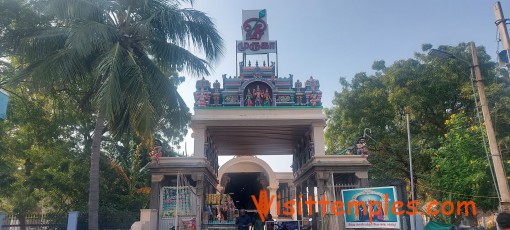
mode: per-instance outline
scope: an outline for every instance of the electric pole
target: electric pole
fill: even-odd
[[[498,54],[500,63],[504,63],[505,66],[509,66],[508,65],[510,61],[510,40],[508,35],[508,31],[506,25],[506,20],[504,17],[500,2],[498,1],[497,1],[494,6],[494,10],[496,18],[495,22],[497,26],[500,36],[500,38],[503,44],[504,51],[502,51]]]
[[[503,45],[504,50],[509,50],[510,48],[510,42],[506,25],[506,20],[504,17],[500,2],[498,1],[494,4],[494,9],[496,17],[496,22],[495,22],[498,28]]]
[[[489,143],[490,150],[497,182],[498,187],[500,194],[500,212],[510,212],[510,194],[507,182],[507,178],[505,172],[501,156],[495,134],[488,106],[488,103],[485,94],[484,84],[482,78],[477,56],[476,49],[474,42],[470,42],[470,46],[473,64],[472,68],[474,68],[475,79],[477,87],[484,120]]]

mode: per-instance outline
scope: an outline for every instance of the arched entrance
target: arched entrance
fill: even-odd
[[[278,188],[278,183],[275,174],[268,164],[262,160],[254,156],[242,156],[240,157],[235,157],[220,167],[218,175],[220,179],[220,184],[217,189],[224,193],[230,194],[234,201],[237,209],[243,209],[254,210],[256,207],[251,197],[253,194],[258,198],[260,190],[268,190],[268,195],[275,195]],[[276,207],[276,202],[273,203],[271,209],[272,213],[275,213]]]
[[[257,172],[247,172],[243,173],[227,173],[225,176],[229,178],[229,181],[226,185],[224,192],[225,194],[229,194],[232,198],[234,202],[236,209],[243,209],[252,210],[256,209],[256,207],[252,200],[251,195],[258,194],[260,190],[265,189],[260,180],[261,174]]]

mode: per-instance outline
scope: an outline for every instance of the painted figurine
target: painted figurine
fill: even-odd
[[[245,105],[248,106],[252,106],[254,105],[253,101],[253,97],[251,93],[250,94],[250,90],[247,90],[247,93],[245,99]]]
[[[368,157],[368,149],[365,142],[365,138],[364,137],[360,137],[358,140],[358,143],[356,145],[356,149],[357,149],[356,153],[357,155],[361,155],[367,157]]]
[[[260,90],[259,86],[257,86],[256,92],[254,88],[253,92],[254,91],[253,97],[255,97],[255,106],[261,106],[262,104],[262,99],[263,95],[261,91]]]
[[[320,98],[318,98],[316,94],[312,94],[311,97],[310,102],[312,106],[316,106],[319,102],[320,104]]]
[[[202,91],[200,94],[198,101],[198,106],[202,106],[200,107],[206,106],[207,102],[206,104],[206,96],[204,92]]]
[[[270,106],[271,104],[271,96],[268,91],[268,90],[267,88],[264,94],[264,106]]]
[[[153,146],[151,153],[150,151],[150,155],[152,159],[156,160],[157,164],[159,164],[159,158],[162,157],[162,142],[159,140],[155,140],[154,143],[154,148]]]

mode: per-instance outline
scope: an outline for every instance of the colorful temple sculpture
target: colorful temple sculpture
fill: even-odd
[[[302,82],[298,80],[294,82],[293,75],[281,78],[276,76],[274,62],[268,67],[265,62],[260,67],[257,61],[253,67],[249,61],[246,67],[242,61],[239,65],[240,71],[240,76],[236,77],[228,77],[223,74],[223,89],[217,80],[212,84],[204,78],[196,82],[196,92],[194,92],[195,103],[194,107],[208,107],[227,106],[250,107],[254,107],[303,106],[311,106],[313,107],[322,106],[321,100],[322,96],[319,81],[311,77],[305,82],[304,87]]]

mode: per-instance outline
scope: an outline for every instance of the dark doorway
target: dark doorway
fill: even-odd
[[[225,193],[230,194],[234,201],[235,205],[237,209],[243,209],[252,210],[257,209],[252,199],[251,195],[255,195],[258,200],[259,193],[262,187],[259,181],[260,173],[256,172],[257,173],[228,173],[230,180],[225,189]]]

